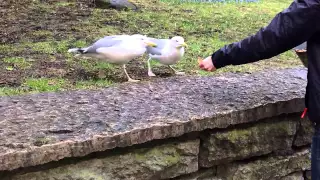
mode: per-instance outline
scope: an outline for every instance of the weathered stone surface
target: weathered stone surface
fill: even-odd
[[[58,179],[60,180],[64,179],[75,180],[88,180],[92,179],[97,180],[134,180],[136,179],[151,180],[172,178],[174,177],[194,172],[198,170],[198,164],[199,140],[195,140],[182,143],[174,144],[173,143],[155,147],[150,149],[138,149],[133,152],[104,158],[95,159],[79,162],[75,164],[67,165],[52,169],[37,172],[33,172],[22,175],[17,175],[6,179],[12,180],[54,180]]]
[[[297,132],[297,136],[296,140],[295,140],[293,145],[296,146],[302,146],[311,144],[312,140],[312,136],[314,132],[314,129],[312,123],[309,119],[302,119],[301,121],[301,125],[298,130]]]
[[[57,93],[45,93],[22,96],[0,97],[0,170],[12,170],[17,168],[37,165],[70,157],[84,156],[93,152],[147,142],[156,139],[162,139],[170,137],[176,137],[192,131],[199,131],[209,128],[225,128],[230,125],[256,121],[260,119],[274,116],[285,113],[300,112],[304,107],[304,97],[306,81],[306,69],[288,69],[276,71],[261,72],[253,74],[231,74],[218,77],[177,77],[131,84],[126,83],[115,87],[111,87],[99,90],[90,90],[72,91]]]
[[[200,149],[200,166],[205,167],[210,167],[218,164],[225,163],[236,160],[247,159],[251,157],[263,155],[271,153],[277,151],[282,151],[286,150],[291,149],[292,144],[294,136],[296,132],[296,128],[297,122],[293,121],[289,118],[283,121],[279,118],[274,118],[273,122],[269,122],[259,123],[247,128],[229,130],[221,132],[217,132],[204,137],[202,145]]]
[[[303,173],[302,171],[298,171],[300,172],[295,172],[280,179],[283,180],[304,180]]]
[[[181,176],[173,179],[174,180],[222,180],[221,178],[215,177],[216,171],[216,170],[212,168],[213,169],[209,169],[201,170],[199,171],[194,173]]]
[[[306,170],[310,168],[310,153],[308,149],[298,152],[291,156],[281,157],[283,156],[274,157],[270,157],[266,159],[261,159],[247,163],[235,163],[218,166],[217,172],[217,176],[225,180],[271,180],[269,179],[276,180],[280,180],[291,174],[295,172],[302,171]]]

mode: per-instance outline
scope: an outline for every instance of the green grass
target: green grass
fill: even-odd
[[[5,57],[7,58],[3,58],[3,62],[10,64],[12,68],[12,71],[16,66],[16,68],[25,69],[30,68],[32,64],[31,63],[32,60],[28,60],[22,57]]]
[[[103,71],[111,76],[116,74],[125,78],[122,69],[107,63],[75,58],[66,52],[68,48],[86,46],[104,36],[114,34],[130,34],[139,33],[158,38],[168,38],[177,35],[183,36],[189,45],[182,61],[175,65],[175,69],[194,75],[217,75],[226,72],[251,72],[275,68],[285,68],[302,65],[295,54],[289,51],[267,60],[249,64],[236,66],[229,66],[210,73],[199,70],[196,57],[206,57],[226,44],[238,41],[254,33],[264,26],[268,24],[277,13],[288,7],[292,0],[264,0],[254,3],[182,3],[177,0],[165,0],[154,2],[139,0],[137,4],[142,7],[141,11],[118,11],[111,9],[97,9],[91,8],[89,16],[80,20],[76,20],[72,25],[63,25],[69,21],[62,21],[51,29],[31,31],[27,36],[21,38],[20,43],[0,45],[0,51],[7,56],[2,59],[8,72],[19,68],[23,70],[30,68],[29,58],[36,63],[40,61],[65,61],[68,65],[66,71],[79,67],[83,68],[87,73],[96,74]],[[63,76],[34,78],[34,76],[23,77],[23,82],[20,87],[0,87],[0,95],[10,95],[33,92],[60,91],[62,90],[96,88],[108,86],[114,83],[121,83],[106,76],[93,77],[85,80],[76,78],[72,79]],[[62,1],[55,3],[35,3],[33,8],[42,7],[43,17],[49,17],[63,8],[69,8],[71,12],[81,11],[76,4]],[[147,74],[146,64],[147,56],[137,59],[143,63],[134,67]],[[153,68],[160,70],[165,67],[153,62]],[[53,28],[65,27],[63,32]]]
[[[15,88],[11,87],[0,87],[0,96],[7,96],[18,95],[34,93],[47,92],[53,92],[70,90],[83,89],[94,89],[106,87],[117,84],[111,81],[101,80],[95,80],[79,81],[72,85],[72,82],[70,82],[64,79],[52,78],[31,78],[26,80],[24,84],[19,87]]]

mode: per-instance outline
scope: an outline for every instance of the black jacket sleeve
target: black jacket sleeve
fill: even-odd
[[[260,29],[257,33],[238,42],[227,45],[212,54],[212,60],[215,67],[220,68],[229,65],[237,65],[249,63],[265,59],[267,59],[282,53],[306,41],[315,33],[320,30],[320,0],[295,0],[287,9],[277,14],[267,26]]]

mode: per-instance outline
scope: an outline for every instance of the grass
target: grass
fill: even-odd
[[[28,60],[22,57],[5,57],[7,58],[3,58],[3,62],[8,63],[6,64],[11,64],[12,69],[11,67],[9,70],[13,70],[16,66],[16,68],[25,69],[31,68],[31,61],[33,60]],[[7,69],[8,71],[8,68]]]
[[[86,2],[52,1],[46,3],[34,1],[25,4],[25,11],[21,11],[20,14],[11,14],[10,19],[23,19],[28,22],[23,28],[23,22],[15,29],[4,29],[0,31],[9,32],[9,40],[1,38],[0,50],[2,53],[0,57],[0,96],[51,91],[60,91],[74,89],[82,89],[106,87],[115,83],[121,83],[126,81],[125,75],[120,67],[92,60],[76,58],[66,52],[68,48],[86,46],[104,36],[114,34],[130,34],[139,33],[158,38],[167,38],[177,35],[183,36],[189,45],[182,61],[175,65],[176,69],[192,75],[216,75],[227,72],[251,72],[275,68],[285,68],[302,65],[298,58],[293,52],[289,51],[267,60],[249,64],[236,66],[229,66],[210,73],[199,70],[197,63],[197,57],[205,57],[212,54],[216,50],[225,45],[242,39],[253,34],[262,27],[268,24],[277,13],[288,7],[292,0],[262,0],[250,3],[237,3],[233,2],[221,3],[209,3],[183,2],[176,0],[166,0],[156,1],[136,0],[137,5],[141,7],[141,11],[119,11],[112,9],[103,9],[95,8]],[[135,60],[127,66],[129,74],[135,79],[153,80],[147,76],[146,55]],[[171,70],[152,61],[154,72],[161,77]],[[11,86],[8,80],[13,79],[19,85]],[[17,34],[17,29],[25,30]]]

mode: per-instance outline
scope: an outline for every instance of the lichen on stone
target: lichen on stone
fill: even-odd
[[[180,161],[180,155],[177,151],[177,150],[174,146],[168,145],[170,146],[163,146],[149,150],[142,150],[136,153],[135,154],[135,158],[138,162],[142,163],[141,165],[155,171],[163,170],[163,168],[168,167],[174,165]]]
[[[217,132],[213,133],[206,137],[203,137],[203,143],[200,149],[200,162],[201,166],[208,167],[227,161],[245,159],[256,156],[265,155],[271,153],[275,151],[281,151],[290,150],[293,142],[293,138],[296,132],[296,127],[297,123],[295,121],[283,119],[279,118],[276,118],[270,122],[258,123],[245,128],[236,128],[229,130],[225,130],[222,132]]]
[[[48,178],[49,179],[68,179],[91,180],[89,179],[98,180],[120,180],[127,179],[131,180],[138,179],[166,179],[176,177],[186,173],[191,173],[198,170],[198,166],[194,166],[194,163],[198,161],[199,144],[199,140],[193,140],[191,141],[176,143],[170,143],[149,148],[135,149],[130,152],[117,154],[110,156],[95,158],[78,162],[73,162],[69,164],[65,164],[58,167],[24,174],[10,177],[10,180],[31,180],[35,179],[40,180]],[[190,152],[187,154],[183,153],[185,152]]]

